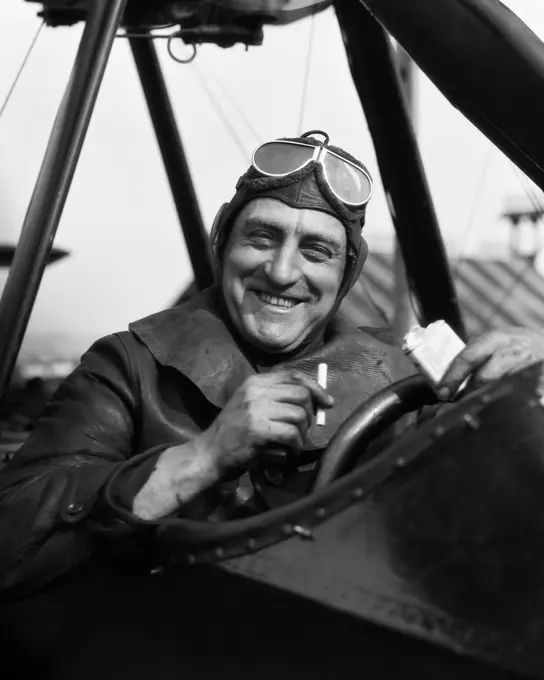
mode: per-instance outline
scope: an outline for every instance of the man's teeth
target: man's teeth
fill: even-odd
[[[299,302],[291,298],[280,297],[271,295],[263,292],[258,292],[257,294],[261,301],[266,303],[283,307],[294,307]]]

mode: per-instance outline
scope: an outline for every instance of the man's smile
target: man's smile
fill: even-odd
[[[250,292],[257,300],[268,308],[272,308],[274,311],[283,312],[288,312],[300,304],[304,300],[285,295],[272,294],[262,290],[252,290]]]
[[[271,198],[258,198],[248,203],[236,218],[225,250],[222,274],[223,294],[230,318],[246,340],[260,349],[274,354],[293,351],[313,333],[318,331],[336,303],[345,268],[346,232],[342,222],[334,216],[311,209],[298,209]]]

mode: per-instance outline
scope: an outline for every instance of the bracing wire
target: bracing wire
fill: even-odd
[[[457,274],[461,263],[461,259],[465,256],[468,245],[469,236],[472,231],[484,185],[486,178],[489,164],[494,148],[491,144],[489,144],[482,166],[481,173],[477,183],[470,210],[467,222],[457,249],[456,262],[453,271],[453,277]]]
[[[308,46],[302,92],[298,123],[298,134],[302,134],[303,130],[302,127],[304,119],[309,82],[310,81],[311,65],[315,28],[315,14],[312,14],[310,21],[311,21],[309,32]]]
[[[488,328],[506,302],[514,292],[517,287],[524,281],[533,266],[532,260],[528,260],[525,266],[512,281],[504,293],[491,309],[484,323]],[[511,166],[523,187],[526,194],[538,218],[544,225],[544,220],[539,213],[543,208],[539,201],[537,196],[534,192],[533,187],[528,184],[526,176],[512,163]]]
[[[37,30],[27,51],[22,63],[8,92],[0,109],[0,119],[3,114],[15,90],[23,71],[34,48],[40,34],[46,22],[42,21]]]
[[[257,143],[262,142],[262,138],[258,133],[248,117],[243,110],[241,106],[237,103],[235,99],[227,89],[209,64],[205,64],[204,67],[207,74],[221,92],[230,105],[244,123],[248,130],[254,138]],[[200,63],[200,67],[203,68],[203,62],[201,58]]]
[[[513,169],[522,185],[527,196],[536,214],[536,219],[538,219],[544,223],[543,219],[541,214],[539,214],[544,208],[544,207],[540,202],[536,193],[533,187],[529,182],[528,178],[513,164],[512,165]]]
[[[251,155],[246,149],[244,144],[237,132],[228,119],[223,110],[216,100],[197,63],[194,63],[194,68],[198,76],[198,80],[206,92],[213,107],[232,137],[236,145],[243,157],[245,162],[249,162]]]

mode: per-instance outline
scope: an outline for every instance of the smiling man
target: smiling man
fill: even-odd
[[[342,223],[335,217],[314,210],[295,208],[270,198],[255,199],[244,208],[236,220],[225,252],[222,279],[223,293],[229,317],[246,340],[264,351],[272,353],[286,353],[295,349],[316,333],[335,305],[344,273],[346,260],[346,234]]]
[[[336,311],[362,270],[368,250],[361,233],[373,185],[367,169],[343,150],[329,145],[326,134],[314,131],[299,138],[279,140],[261,145],[254,153],[250,169],[239,179],[233,199],[219,211],[211,235],[218,284],[180,305],[129,325],[129,329],[97,341],[58,390],[26,443],[0,475],[0,586],[7,590],[28,592],[48,583],[105,548],[105,535],[120,545],[174,515],[211,519],[238,517],[270,508],[308,491],[323,452],[343,421],[375,392],[415,372],[399,348],[381,341],[379,332],[346,325]],[[443,386],[453,392],[470,372],[492,380],[544,357],[542,335],[520,329],[472,342],[451,369]],[[317,385],[317,368],[322,361],[328,364],[328,390]],[[314,414],[317,409],[328,409],[325,427],[316,426]]]

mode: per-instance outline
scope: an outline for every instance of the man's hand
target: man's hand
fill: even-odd
[[[233,395],[212,425],[202,436],[206,448],[214,460],[220,475],[233,468],[244,466],[268,444],[281,444],[296,450],[301,450],[316,407],[330,408],[335,401],[316,381],[294,369],[251,376]]]
[[[155,469],[146,483],[136,496],[133,505],[133,513],[144,520],[154,520],[167,515],[217,482],[227,471],[244,466],[268,444],[282,444],[295,449],[301,448],[316,407],[330,408],[335,401],[317,382],[298,371],[288,370],[252,376],[235,392],[210,428],[184,444],[169,448],[161,453]]]
[[[467,345],[451,364],[439,385],[438,395],[442,399],[446,400],[457,391],[467,377],[471,376],[477,386],[497,379],[544,360],[544,332],[527,328],[510,328],[491,331],[468,343]]]

